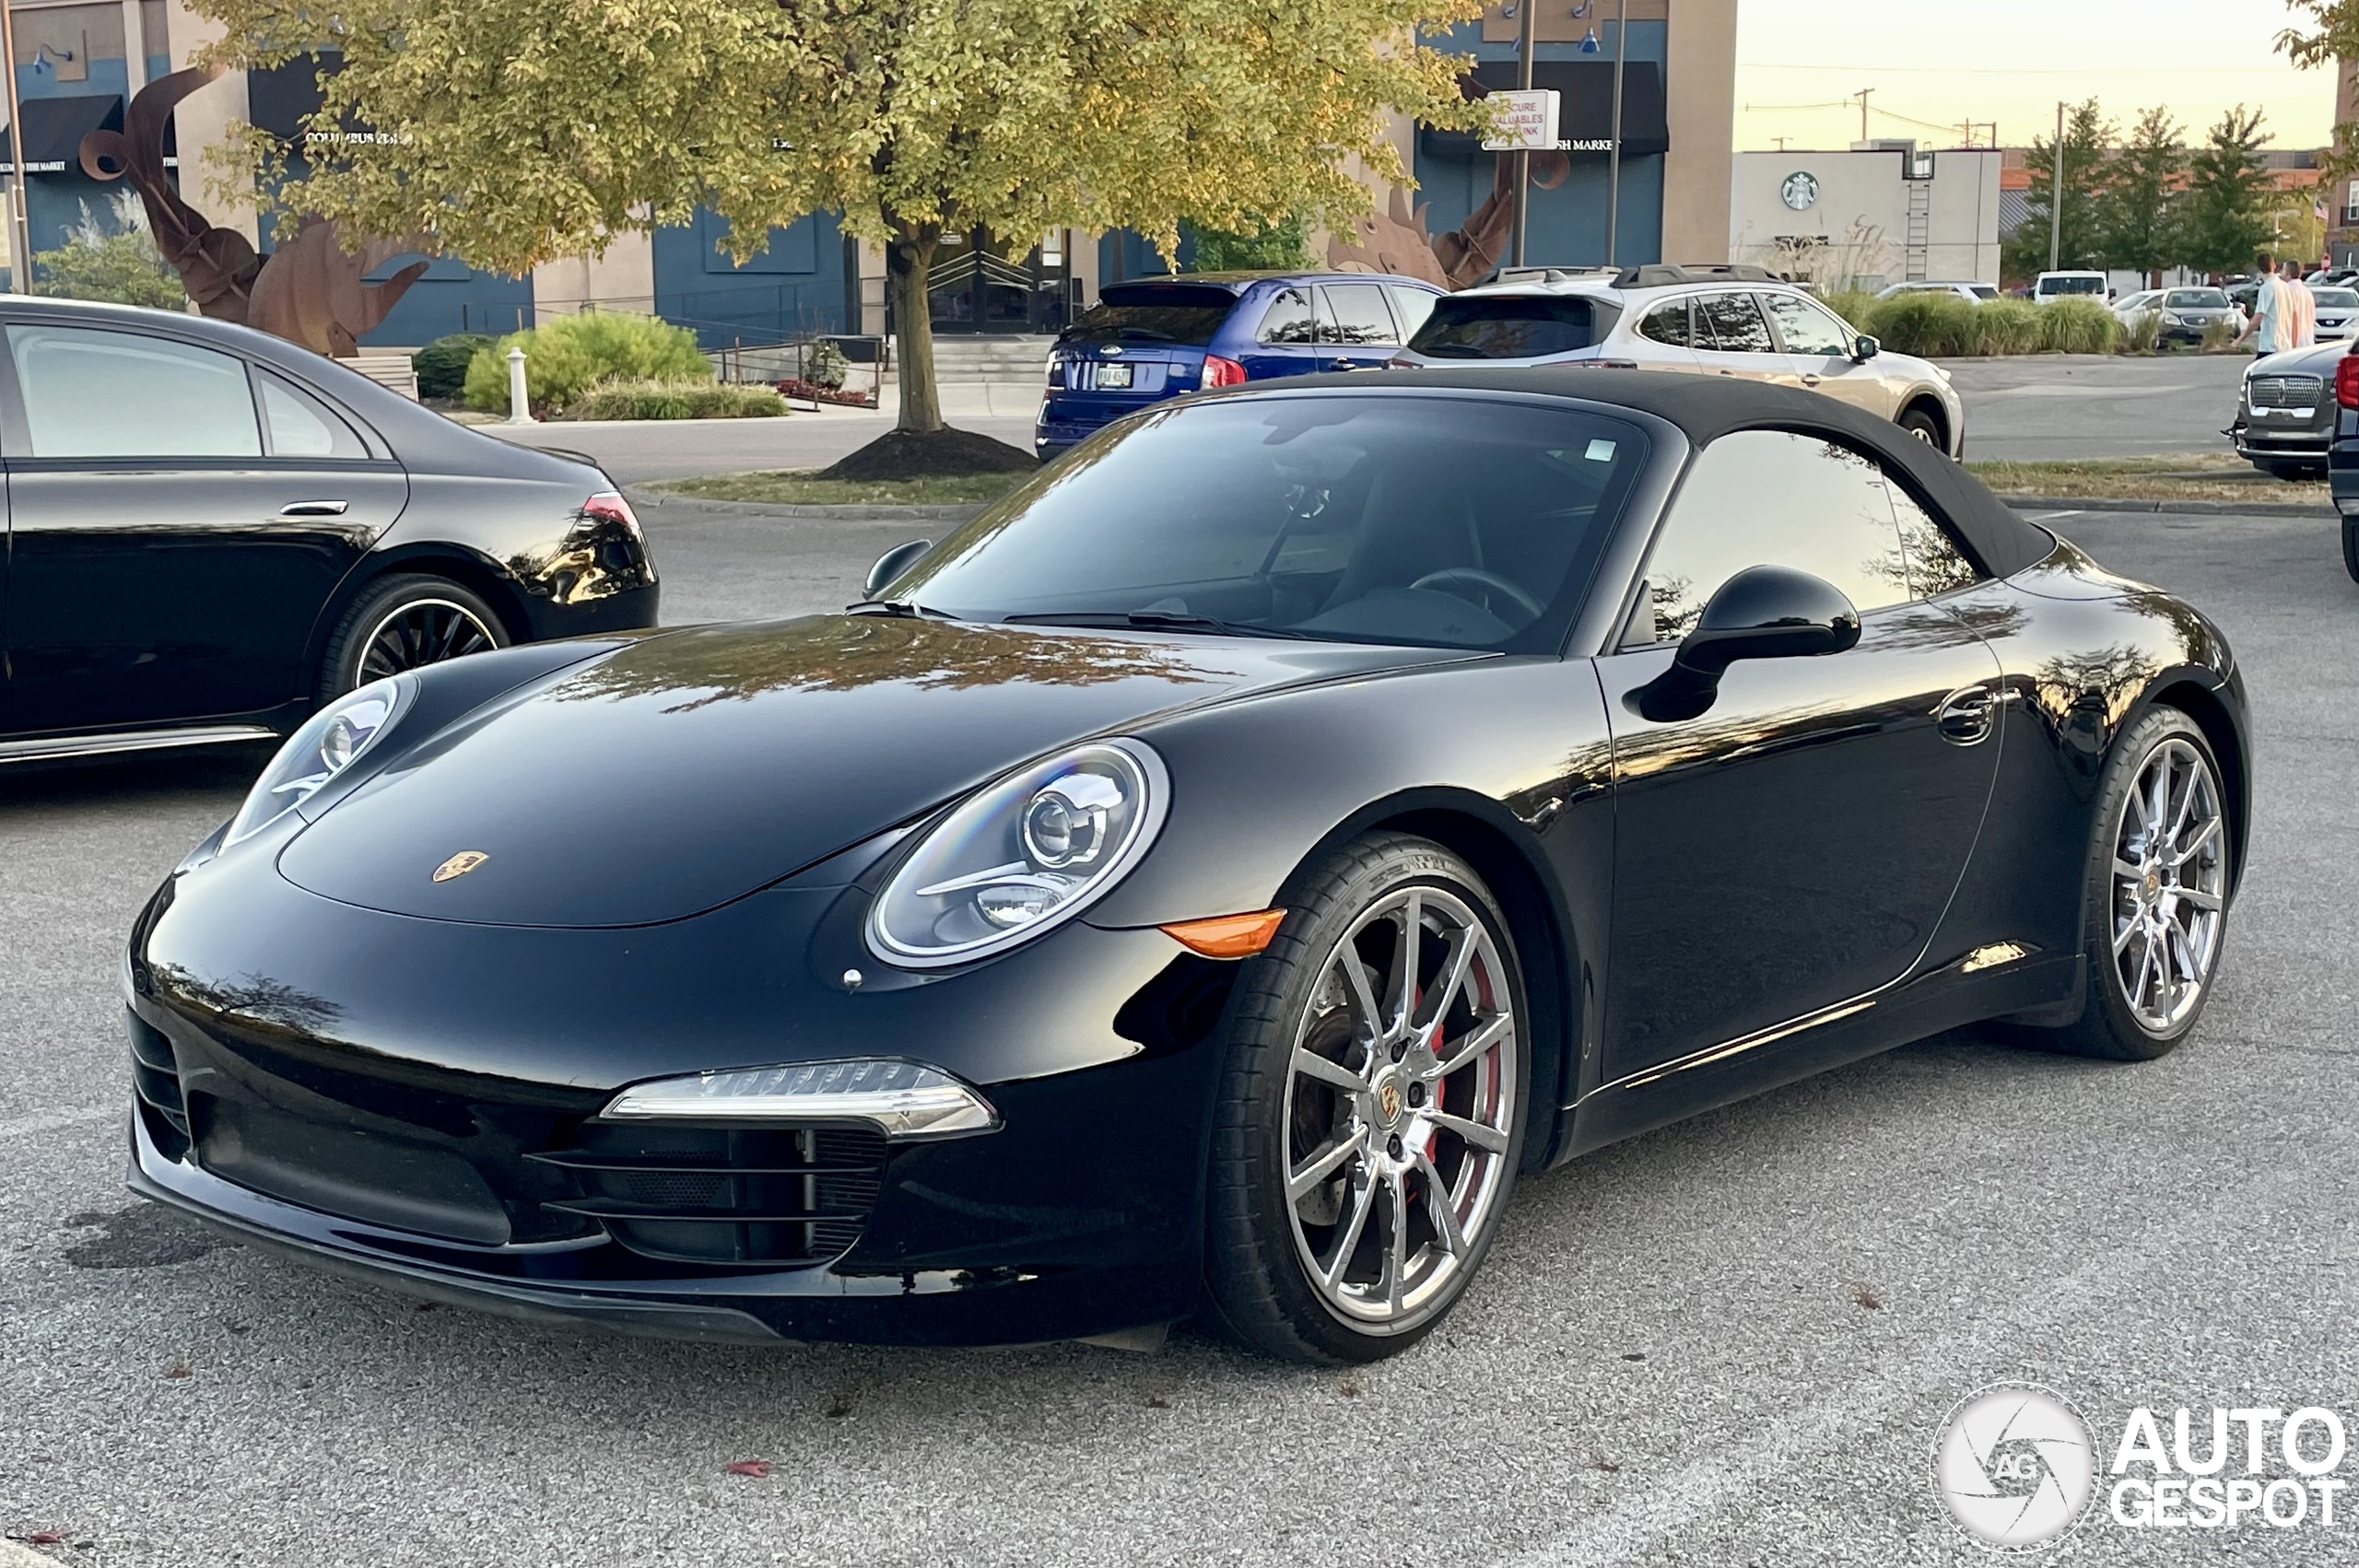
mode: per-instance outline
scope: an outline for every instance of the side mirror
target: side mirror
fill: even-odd
[[[1857,362],[1864,362],[1876,357],[1880,352],[1880,342],[1874,335],[1860,333],[1855,337],[1852,346],[1852,358]]]
[[[872,598],[910,568],[932,548],[932,540],[914,540],[895,546],[880,556],[870,569],[863,585],[863,593]]]
[[[1655,723],[1696,718],[1710,707],[1726,669],[1738,660],[1821,656],[1848,650],[1861,636],[1858,612],[1844,594],[1825,580],[1792,568],[1764,565],[1746,568],[1725,581],[1706,605],[1696,626],[1680,644],[1672,667],[1630,696],[1640,715]]]

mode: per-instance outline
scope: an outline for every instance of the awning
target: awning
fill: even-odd
[[[1559,136],[1571,144],[1572,155],[1602,155],[1610,149],[1613,133],[1614,61],[1605,58],[1573,61],[1536,61],[1533,69],[1533,87],[1561,93]],[[1656,156],[1668,150],[1666,107],[1661,67],[1653,61],[1630,60],[1625,64],[1621,152],[1626,157]],[[1422,128],[1420,147],[1427,156],[1462,161],[1481,155],[1480,137],[1473,134]],[[1480,63],[1472,76],[1486,90],[1513,89],[1519,83],[1519,67],[1513,60]]]
[[[120,130],[123,123],[123,99],[120,94],[33,97],[21,100],[23,154],[29,172],[56,171],[78,166],[80,142],[89,132],[101,129]],[[0,139],[0,169],[6,168],[7,143]]]

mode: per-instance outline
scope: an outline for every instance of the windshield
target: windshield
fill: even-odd
[[[2359,307],[2359,291],[2342,287],[2318,287],[2313,290],[2314,301],[2317,305],[2345,309]]]
[[[1574,407],[1505,401],[1341,392],[1176,404],[1113,427],[953,534],[891,588],[892,597],[964,619],[1143,626],[1150,629],[1553,652],[1646,455],[1646,438],[1633,424]]]
[[[1978,283],[1968,286],[1969,289],[1978,299],[1989,300],[1998,298],[1998,290],[1992,286]]]
[[[2212,288],[2183,288],[2168,291],[2164,302],[2169,309],[2227,309],[2230,303],[2224,290]]]
[[[1576,297],[1443,297],[1407,345],[1412,351],[1436,357],[1476,359],[1526,358],[1556,354],[1594,346],[1611,322],[1611,313],[1602,315],[1590,299]]]
[[[2102,277],[2094,275],[2079,276],[2046,276],[2038,280],[2036,287],[2039,293],[2053,295],[2095,295],[2104,293],[2105,284]]]
[[[1107,287],[1099,301],[1058,335],[1064,344],[1164,343],[1200,347],[1207,345],[1236,303],[1236,296],[1223,289],[1161,284]]]

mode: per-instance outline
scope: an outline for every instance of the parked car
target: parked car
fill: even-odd
[[[0,687],[0,762],[266,739],[296,728],[321,700],[439,660],[522,642],[652,626],[659,587],[640,526],[616,484],[586,459],[538,451],[469,430],[335,363],[271,335],[188,314],[13,296],[0,298],[0,448],[6,466],[6,681]]]
[[[2312,272],[2303,280],[2313,287],[2340,287],[2351,285],[2359,278],[2359,267],[2339,266]]]
[[[2333,409],[2328,474],[2331,497],[2340,516],[2342,547],[2347,572],[2354,581],[2359,581],[2359,358],[2346,351],[2332,362],[2330,382]]]
[[[2117,317],[2127,325],[2142,313],[2152,312],[2158,316],[2157,336],[2160,343],[2200,343],[2216,322],[2227,329],[2240,332],[2245,319],[2224,289],[2206,287],[2189,286],[2142,291],[2118,300],[2113,308]]]
[[[2170,593],[2118,578],[2007,508],[1939,452],[1844,403],[1735,379],[1468,367],[1251,384],[1120,420],[933,548],[896,549],[849,613],[487,656],[411,672],[346,696],[292,738],[232,820],[188,855],[136,920],[126,958],[133,1188],[255,1245],[429,1299],[677,1337],[1002,1343],[1144,1333],[1194,1316],[1264,1353],[1303,1362],[1368,1362],[1416,1342],[1461,1299],[1503,1232],[1518,1178],[1684,1116],[1931,1034],[1994,1017],[2041,1047],[2128,1060],[2162,1057],[2198,1027],[2236,895],[2249,821],[2245,694],[2222,634]]]
[[[2263,470],[2283,479],[2316,478],[2325,474],[2336,423],[2335,380],[2350,344],[2339,342],[2286,351],[2256,360],[2244,370],[2235,418],[2226,431],[2237,453]]]
[[[1418,280],[1369,274],[1313,272],[1225,272],[1181,275],[1104,286],[1099,301],[1057,336],[1048,366],[1048,392],[1038,416],[1035,451],[1047,462],[1115,418],[1181,393],[1324,370],[1379,369],[1423,322],[1444,290]]]
[[[2349,340],[2359,329],[2359,290],[2345,287],[2318,286],[2311,288],[2315,312],[2315,338],[2321,343]]]
[[[2030,297],[2035,304],[2047,305],[2064,298],[2084,298],[2108,303],[2113,294],[2106,274],[2099,271],[2061,270],[2039,273],[2034,279]]]
[[[1579,273],[1548,269],[1447,296],[1391,364],[1404,369],[1483,361],[1496,366],[1559,364],[1660,370],[1731,377],[1803,387],[1853,404],[1954,455],[1963,449],[1964,410],[1946,372],[1922,358],[1886,351],[1805,291],[1755,265],[1650,265]]]
[[[1950,294],[1976,304],[1999,298],[1999,292],[1995,286],[1977,281],[1906,281],[1890,285],[1878,291],[1876,298],[1889,298],[1902,294],[1926,292]]]

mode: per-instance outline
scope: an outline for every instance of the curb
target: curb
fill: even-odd
[[[646,491],[626,486],[634,508],[694,508],[781,519],[869,521],[944,521],[963,522],[979,514],[988,503],[938,504],[786,504],[752,502],[695,497],[670,492]]]
[[[2011,509],[2027,510],[2100,511],[2255,517],[2333,519],[2340,515],[2333,506],[2310,503],[2224,501],[2202,499],[2170,500],[2117,497],[2056,497],[2001,493],[1996,497]]]

